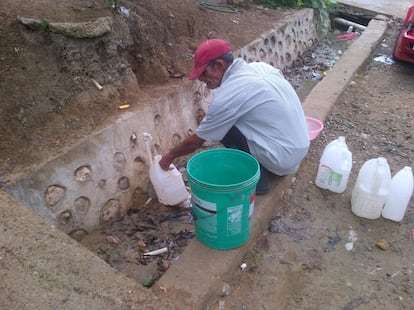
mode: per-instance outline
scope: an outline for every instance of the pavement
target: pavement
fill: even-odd
[[[154,286],[151,290],[144,290],[141,285],[117,272],[86,249],[80,248],[78,244],[63,233],[47,224],[22,206],[16,203],[6,193],[0,192],[0,249],[4,246],[8,251],[0,251],[0,273],[2,280],[0,284],[0,308],[35,309],[200,309],[211,293],[221,289],[222,279],[239,268],[242,257],[251,249],[260,233],[265,232],[269,221],[275,213],[291,183],[292,175],[272,182],[272,189],[270,193],[256,198],[251,237],[245,245],[236,249],[223,251],[208,248],[196,240],[192,241],[180,258]],[[386,28],[386,17],[378,15],[375,19],[371,20],[365,31],[348,48],[340,59],[304,100],[303,104],[306,114],[325,120],[332,107],[344,89],[369,58],[372,51],[381,40]],[[357,1],[345,0],[341,3],[360,7],[382,13],[403,18],[409,6],[414,5],[414,1]],[[178,305],[171,300],[181,300]],[[31,261],[26,258],[29,250]],[[21,291],[32,286],[33,290]]]
[[[394,16],[403,19],[405,18],[408,8],[414,5],[414,0],[341,0],[337,2],[344,4],[368,10],[375,12],[379,14],[385,14],[383,15]]]

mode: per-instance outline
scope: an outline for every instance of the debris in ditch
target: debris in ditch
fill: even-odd
[[[341,24],[347,26],[352,26],[352,27],[357,29],[361,31],[362,31],[366,30],[366,26],[350,21],[339,17],[335,18],[334,17],[334,21],[339,24]]]
[[[247,267],[247,264],[246,263],[242,263],[240,266],[240,268],[243,272]]]
[[[353,39],[357,37],[357,34],[354,32],[350,32],[352,33],[341,34],[343,35],[338,35],[336,38],[340,40],[346,40]]]
[[[115,235],[109,235],[111,236],[107,236],[106,239],[109,243],[115,245],[119,244],[119,238]]]
[[[134,197],[132,202],[134,206],[122,217],[117,220],[103,224],[100,228],[84,237],[80,242],[85,246],[100,257],[114,268],[141,283],[146,279],[146,283],[149,287],[153,285],[148,277],[149,273],[154,283],[162,276],[179,257],[189,243],[195,236],[193,220],[190,209],[177,206],[173,207],[162,205],[155,199],[137,199],[140,197]],[[139,204],[134,205],[138,200]]]
[[[162,248],[148,252],[144,253],[143,256],[154,256],[166,253],[168,252],[168,248],[166,247],[164,247]]]
[[[91,80],[95,86],[98,90],[102,90],[103,88],[95,79],[91,78]]]
[[[129,108],[131,106],[128,104],[122,104],[124,105],[119,105],[118,109],[119,107],[119,110],[124,110]]]
[[[375,61],[383,63],[389,65],[394,64],[394,60],[391,58],[387,56],[383,55],[379,56],[374,58]]]
[[[151,287],[155,282],[154,278],[152,276],[148,276],[150,277],[145,278],[143,282],[143,286],[146,287]]]

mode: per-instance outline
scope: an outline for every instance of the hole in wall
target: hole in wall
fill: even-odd
[[[86,230],[82,229],[77,229],[69,233],[69,236],[73,239],[79,242],[83,240],[88,234],[88,232]]]
[[[179,144],[182,140],[182,139],[181,135],[177,134],[174,134],[172,137],[173,146],[175,146]]]
[[[121,191],[125,191],[129,189],[130,187],[130,182],[128,177],[124,176],[120,178],[119,177],[118,183],[118,187]]]
[[[267,53],[262,49],[260,49],[259,52],[259,57],[261,61],[264,61],[266,57]]]
[[[113,159],[113,166],[115,169],[116,170],[120,172],[124,171],[126,164],[126,158],[124,154],[120,152],[118,152],[114,154]]]
[[[78,213],[85,214],[89,211],[91,204],[90,199],[84,196],[81,196],[74,201],[74,206]]]
[[[197,92],[194,92],[193,98],[193,102],[196,104],[201,102],[202,95],[201,94],[199,91],[195,91]]]
[[[199,125],[205,116],[206,113],[202,109],[198,109],[195,114],[195,118],[197,125]]]
[[[79,182],[80,183],[84,183],[91,180],[92,170],[90,166],[88,165],[83,165],[85,166],[78,167],[75,171],[74,176],[75,174],[75,180]]]
[[[154,146],[155,149],[157,154],[162,154],[162,152],[161,145],[157,143],[155,143]]]
[[[139,173],[143,173],[147,170],[147,166],[144,159],[140,156],[137,156],[134,160],[134,164],[135,170]]]
[[[64,186],[58,185],[50,185],[46,190],[44,194],[44,196],[46,203],[49,207],[55,206],[57,204],[63,199],[65,195],[66,189]]]
[[[69,210],[64,210],[59,216],[59,220],[60,224],[65,225],[69,224],[73,219],[72,212]]]
[[[158,127],[160,125],[161,121],[161,116],[160,114],[156,114],[154,118],[154,127]]]
[[[107,223],[113,221],[117,219],[121,216],[121,204],[119,200],[117,199],[109,199],[104,205],[101,211],[100,216],[100,223],[102,224]]]

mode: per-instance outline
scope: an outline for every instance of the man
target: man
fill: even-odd
[[[195,133],[184,140],[161,158],[160,165],[166,171],[175,158],[192,153],[206,141],[219,141],[226,147],[240,149],[253,155],[260,162],[261,175],[256,188],[256,194],[266,194],[269,190],[269,172],[282,176],[296,172],[309,147],[309,136],[305,116],[299,99],[295,91],[278,69],[264,63],[255,62],[249,64],[240,58],[234,59],[230,44],[222,39],[211,39],[202,43],[196,50],[194,61],[194,66],[188,79],[198,79],[206,84],[208,88],[214,89],[213,97],[206,114]]]

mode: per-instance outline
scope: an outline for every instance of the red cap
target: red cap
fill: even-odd
[[[194,66],[188,78],[191,80],[197,79],[204,71],[210,62],[215,59],[231,51],[231,45],[226,41],[219,39],[211,39],[207,40],[200,44],[195,53],[194,62]]]

